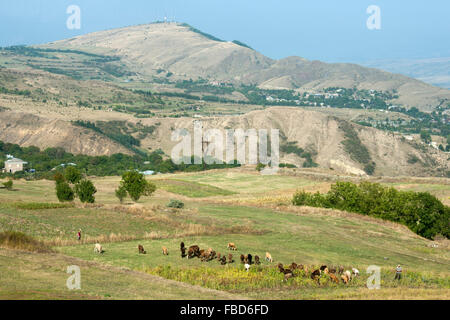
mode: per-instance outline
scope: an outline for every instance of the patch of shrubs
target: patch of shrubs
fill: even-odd
[[[32,202],[34,203],[16,203],[14,206],[19,209],[28,210],[35,210],[54,209],[69,208],[73,207],[73,204],[52,203],[36,203]]]
[[[184,203],[181,201],[172,199],[167,205],[167,207],[171,208],[175,208],[180,209],[184,208]]]
[[[12,180],[8,180],[8,181],[3,183],[4,189],[5,187],[8,191],[12,191],[13,189],[13,182]]]
[[[374,173],[376,164],[372,160],[369,151],[365,145],[361,141],[356,131],[350,123],[344,121],[340,121],[339,127],[344,133],[344,138],[345,138],[342,142],[345,151],[350,155],[351,159],[363,165],[364,165],[364,170],[368,175],[372,175]]]
[[[307,206],[329,208],[337,209],[376,217],[406,225],[412,231],[425,238],[432,239],[439,234],[449,238],[450,234],[450,207],[444,205],[434,196],[427,192],[421,192],[399,191],[391,187],[385,187],[376,183],[363,182],[358,185],[350,182],[338,182],[332,185],[331,189],[328,193],[324,194],[317,193],[313,194],[300,191],[295,194],[292,201],[293,204],[299,206]]]
[[[44,253],[53,251],[43,243],[21,232],[11,231],[6,231],[4,232],[0,232],[0,247],[4,247],[12,249],[24,250],[34,252]]]

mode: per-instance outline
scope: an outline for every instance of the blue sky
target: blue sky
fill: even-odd
[[[186,22],[203,31],[214,35],[225,40],[241,40],[267,56],[277,59],[293,55],[331,62],[354,62],[379,59],[424,58],[450,56],[450,1],[446,0],[423,1],[419,0],[317,0],[313,1],[295,0],[169,0],[162,1],[143,0],[0,0],[0,46],[23,44],[38,44],[71,37],[95,31],[145,23],[174,17],[177,21]],[[81,30],[66,29],[66,10],[69,5],[78,5],[81,9]],[[365,12],[369,5],[378,5],[381,10],[381,30],[368,30],[365,23],[370,15]]]

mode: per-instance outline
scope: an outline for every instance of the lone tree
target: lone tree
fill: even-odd
[[[86,179],[82,179],[79,183],[75,185],[75,192],[78,197],[82,203],[94,203],[95,199],[94,195],[97,191],[97,190],[91,181]]]
[[[131,199],[135,202],[139,200],[141,196],[151,196],[155,192],[156,188],[154,184],[149,182],[145,179],[144,175],[138,172],[134,171],[128,171],[122,175],[122,180],[120,183],[119,191],[121,187],[127,192]]]

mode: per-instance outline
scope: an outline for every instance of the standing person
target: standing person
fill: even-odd
[[[79,240],[81,240],[81,230],[80,228],[77,234],[78,241]]]
[[[400,280],[402,276],[402,267],[399,265],[397,265],[396,271],[395,280]]]

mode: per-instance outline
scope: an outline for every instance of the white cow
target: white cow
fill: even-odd
[[[103,251],[102,247],[98,242],[96,245],[95,243],[94,252],[95,253],[103,253]]]
[[[360,276],[359,275],[359,270],[355,268],[352,268],[352,272],[354,277]]]

